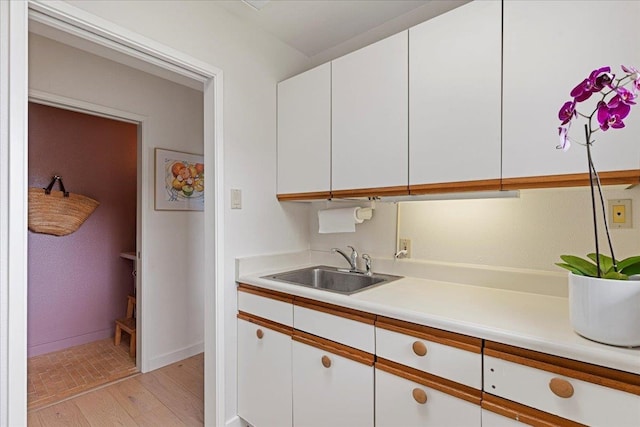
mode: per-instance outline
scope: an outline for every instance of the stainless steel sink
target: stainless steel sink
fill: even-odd
[[[350,272],[327,266],[315,266],[302,269],[265,276],[263,278],[325,290],[349,295],[375,286],[387,283],[401,278],[401,276],[397,276],[381,274],[373,274],[369,276],[363,273]]]

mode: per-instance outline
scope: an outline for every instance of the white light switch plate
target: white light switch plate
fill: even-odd
[[[231,209],[242,209],[242,194],[240,189],[231,189]]]

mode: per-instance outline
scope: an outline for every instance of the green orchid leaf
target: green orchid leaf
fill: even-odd
[[[584,275],[580,270],[568,264],[564,263],[556,263],[556,265],[560,267],[568,270],[575,274],[580,275]]]
[[[634,256],[618,261],[617,266],[618,264],[618,270],[621,271],[632,265],[634,265],[640,263],[640,256]]]
[[[612,258],[601,253],[599,257],[600,261],[600,268],[601,272],[605,275],[611,271],[613,271],[613,262]],[[586,256],[589,258],[595,263],[596,263],[596,255],[595,253],[591,253]],[[620,270],[620,268],[617,269]]]
[[[592,263],[586,259],[571,255],[562,255],[560,258],[567,264],[578,270],[583,276],[598,277],[596,266]]]
[[[602,277],[606,279],[623,280],[628,280],[628,276],[625,274],[618,272],[614,271],[610,271],[605,275]]]
[[[579,270],[583,276],[587,276],[594,277],[598,277],[598,274],[596,265],[587,260],[576,256],[570,255],[563,255],[559,257],[567,264]]]
[[[640,262],[637,263],[629,265],[619,271],[623,273],[628,276],[640,274]]]

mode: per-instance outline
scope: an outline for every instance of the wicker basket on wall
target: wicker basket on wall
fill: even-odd
[[[51,182],[47,188],[29,188],[28,195],[28,228],[34,232],[62,236],[70,234],[77,230],[94,211],[100,205],[97,201],[85,196],[66,192],[60,176],[54,176]],[[52,190],[54,183],[59,182],[61,191]]]

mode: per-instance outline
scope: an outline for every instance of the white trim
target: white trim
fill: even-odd
[[[214,262],[205,263],[205,277],[214,279],[205,287],[205,396],[205,417],[207,424],[224,425],[224,336],[223,253],[224,249],[222,229],[224,223],[222,134],[222,71],[217,68],[60,1],[46,2],[29,0],[28,5],[24,2],[0,2],[0,27],[8,30],[8,37],[1,37],[10,44],[11,49],[3,49],[0,64],[8,64],[9,69],[1,77],[2,100],[0,110],[10,118],[7,132],[0,134],[6,151],[0,151],[0,173],[5,174],[0,181],[0,238],[0,264],[0,297],[8,296],[6,308],[0,313],[8,319],[1,318],[2,325],[7,325],[6,331],[0,327],[3,363],[0,375],[0,425],[26,425],[26,277],[27,127],[27,17],[32,15],[42,23],[63,31],[73,31],[76,36],[108,47],[122,53],[189,77],[203,84],[205,117],[204,152],[209,164],[213,164],[215,196],[207,198],[205,209],[205,258]],[[19,291],[9,293],[9,283]]]
[[[225,427],[243,427],[243,423],[241,417],[240,419],[237,415],[233,417],[226,422]]]
[[[135,124],[140,124],[148,118],[142,115],[92,103],[42,91],[33,89],[29,89],[29,101],[44,105],[60,108],[68,110],[101,117],[125,122]]]
[[[27,5],[23,2],[0,2],[0,199],[0,425],[7,426],[27,425],[26,406],[27,312],[27,168],[28,153],[27,140],[28,121],[27,106],[28,69],[27,43],[28,21]]]
[[[56,0],[44,2],[40,0],[29,0],[30,17],[39,22],[104,46],[133,57],[172,71],[203,83],[219,74],[221,70],[153,40],[77,8],[63,1]]]
[[[150,371],[166,366],[177,361],[183,360],[190,357],[200,353],[204,351],[204,342],[200,342],[200,343],[167,353],[149,360],[148,362]]]

